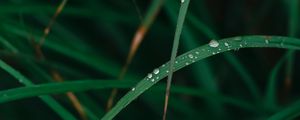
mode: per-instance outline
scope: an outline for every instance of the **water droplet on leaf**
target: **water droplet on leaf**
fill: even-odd
[[[160,73],[159,72],[159,69],[155,68],[157,69],[154,69],[153,73],[156,74]]]
[[[193,58],[195,57],[191,54],[189,54],[188,57],[192,59]]]
[[[152,74],[150,72],[147,76],[149,79],[152,78]]]
[[[218,41],[214,40],[212,40],[209,42],[209,46],[212,47],[218,47],[219,45]]]

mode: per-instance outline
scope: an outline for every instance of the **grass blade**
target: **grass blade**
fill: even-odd
[[[292,120],[299,116],[300,114],[300,101],[295,102],[294,104],[292,104],[278,112],[269,117],[268,120]]]
[[[274,109],[274,108],[278,107],[277,100],[277,93],[276,88],[278,84],[277,83],[277,76],[281,67],[283,66],[285,61],[288,60],[289,56],[293,54],[295,51],[291,50],[293,51],[288,51],[276,64],[275,66],[270,73],[268,82],[266,88],[265,99],[264,103],[265,101],[265,106],[270,109]]]
[[[179,42],[183,26],[185,18],[188,8],[190,0],[181,0],[181,4],[177,21],[176,29],[174,38],[173,42],[173,46],[171,56],[169,68],[169,71],[167,81],[166,91],[165,96],[164,111],[163,116],[163,120],[166,120],[166,117],[168,105],[170,92],[172,78],[173,72],[173,68],[175,61],[179,44]],[[158,74],[156,73],[155,73],[153,74]]]
[[[252,35],[254,36],[248,36],[228,38],[220,40],[217,47],[212,47],[207,44],[194,49],[179,56],[176,59],[174,67],[174,71],[176,71],[191,64],[192,63],[217,54],[220,53],[232,50],[237,50],[241,48],[260,47],[265,47],[263,48],[272,47],[278,48],[295,49],[300,49],[300,40],[295,38],[284,37],[278,36],[269,36],[267,40],[265,36],[258,36]],[[112,119],[123,109],[134,100],[144,92],[166,76],[168,75],[169,62],[156,69],[161,72],[152,76],[148,76],[139,82],[135,87],[119,100],[117,104],[101,119],[108,120]],[[189,55],[194,55],[193,59],[190,59]]]
[[[78,81],[73,81],[57,83],[51,83],[41,84],[23,87],[10,89],[8,90],[0,91],[0,103],[4,103],[22,99],[27,98],[41,96],[41,95],[60,94],[68,92],[80,92],[84,91],[104,89],[115,88],[119,88],[125,89],[130,88],[136,84],[136,82],[127,80],[126,81],[108,80],[80,80]],[[256,106],[246,101],[233,98],[227,96],[221,95],[197,88],[193,88],[175,85],[173,85],[171,91],[177,94],[183,94],[195,96],[200,98],[213,99],[221,103],[228,103],[241,108],[244,109],[251,111],[257,111],[255,107],[257,107]],[[160,92],[165,90],[165,84],[158,84],[160,85],[154,87],[153,90]]]
[[[144,38],[144,37],[148,30],[151,25],[155,19],[160,10],[160,9],[164,2],[164,0],[157,0],[153,1],[147,14],[145,19],[139,27],[135,34],[131,44],[129,53],[127,57],[125,65],[122,68],[120,73],[118,77],[121,81],[122,80],[127,72],[128,68],[132,61],[132,60],[136,53],[140,45]],[[117,89],[113,89],[107,103],[107,111],[110,110],[113,104],[114,99],[118,92],[118,90]],[[133,1],[134,3],[136,2],[134,1]]]
[[[52,98],[49,96],[40,96],[41,99],[51,108],[59,115],[64,119],[67,120],[75,120],[77,119],[62,106]],[[17,79],[19,82],[27,86],[32,86],[33,84],[32,82],[20,73],[5,63],[4,61],[0,60],[0,67],[7,72]]]

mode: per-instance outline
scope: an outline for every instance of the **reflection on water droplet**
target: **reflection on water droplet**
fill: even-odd
[[[159,72],[159,69],[155,68],[157,69],[154,69],[153,73],[156,74],[160,73]]]
[[[150,72],[147,76],[149,79],[152,78],[152,74]]]
[[[130,89],[133,91],[135,91],[135,88]]]
[[[267,44],[269,44],[269,40],[266,39],[265,42]]]
[[[218,41],[214,40],[212,40],[209,42],[209,46],[212,47],[218,47],[219,45]]]
[[[227,48],[229,45],[226,41],[224,44]]]
[[[189,54],[188,57],[192,59],[193,58],[195,57],[191,54]]]
[[[154,82],[156,80],[153,79],[150,81]]]

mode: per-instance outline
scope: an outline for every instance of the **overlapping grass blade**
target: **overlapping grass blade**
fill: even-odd
[[[166,120],[166,117],[168,105],[170,93],[171,84],[173,73],[173,69],[175,62],[175,57],[176,59],[179,43],[179,42],[185,19],[186,15],[189,5],[190,0],[182,0],[181,3],[180,9],[179,10],[179,14],[177,20],[176,29],[174,37],[172,50],[170,59],[169,70],[167,81],[167,82],[164,106],[163,120]],[[154,74],[157,74],[155,71],[154,72]]]

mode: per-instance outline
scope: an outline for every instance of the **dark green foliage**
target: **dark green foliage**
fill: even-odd
[[[70,120],[82,118],[65,93],[72,92],[76,95],[88,119],[121,119],[142,119],[149,120],[162,118],[163,110],[163,102],[166,85],[166,75],[173,74],[170,98],[167,119],[173,120],[190,119],[219,120],[264,119],[277,120],[296,119],[300,117],[299,86],[299,60],[298,52],[300,48],[299,31],[299,2],[295,0],[230,0],[226,1],[210,0],[184,0],[190,2],[189,6],[181,6],[188,11],[179,11],[181,5],[180,0],[147,0],[123,0],[119,1],[89,0],[69,0],[62,12],[57,17],[49,33],[41,47],[44,58],[41,58],[37,52],[36,45],[40,40],[46,27],[50,21],[61,1],[53,0],[1,0],[0,6],[0,120],[20,120],[24,119],[37,120],[46,120],[63,119]],[[129,67],[128,71],[122,81],[117,80],[128,54],[131,41],[140,24],[149,28]],[[116,98],[117,104],[109,111],[104,110],[112,88],[121,89]],[[177,58],[173,49],[174,74],[170,72],[170,55],[177,25],[178,27],[175,39],[179,43]],[[160,10],[156,17],[152,17],[159,8]],[[64,82],[57,82],[61,78]]]

